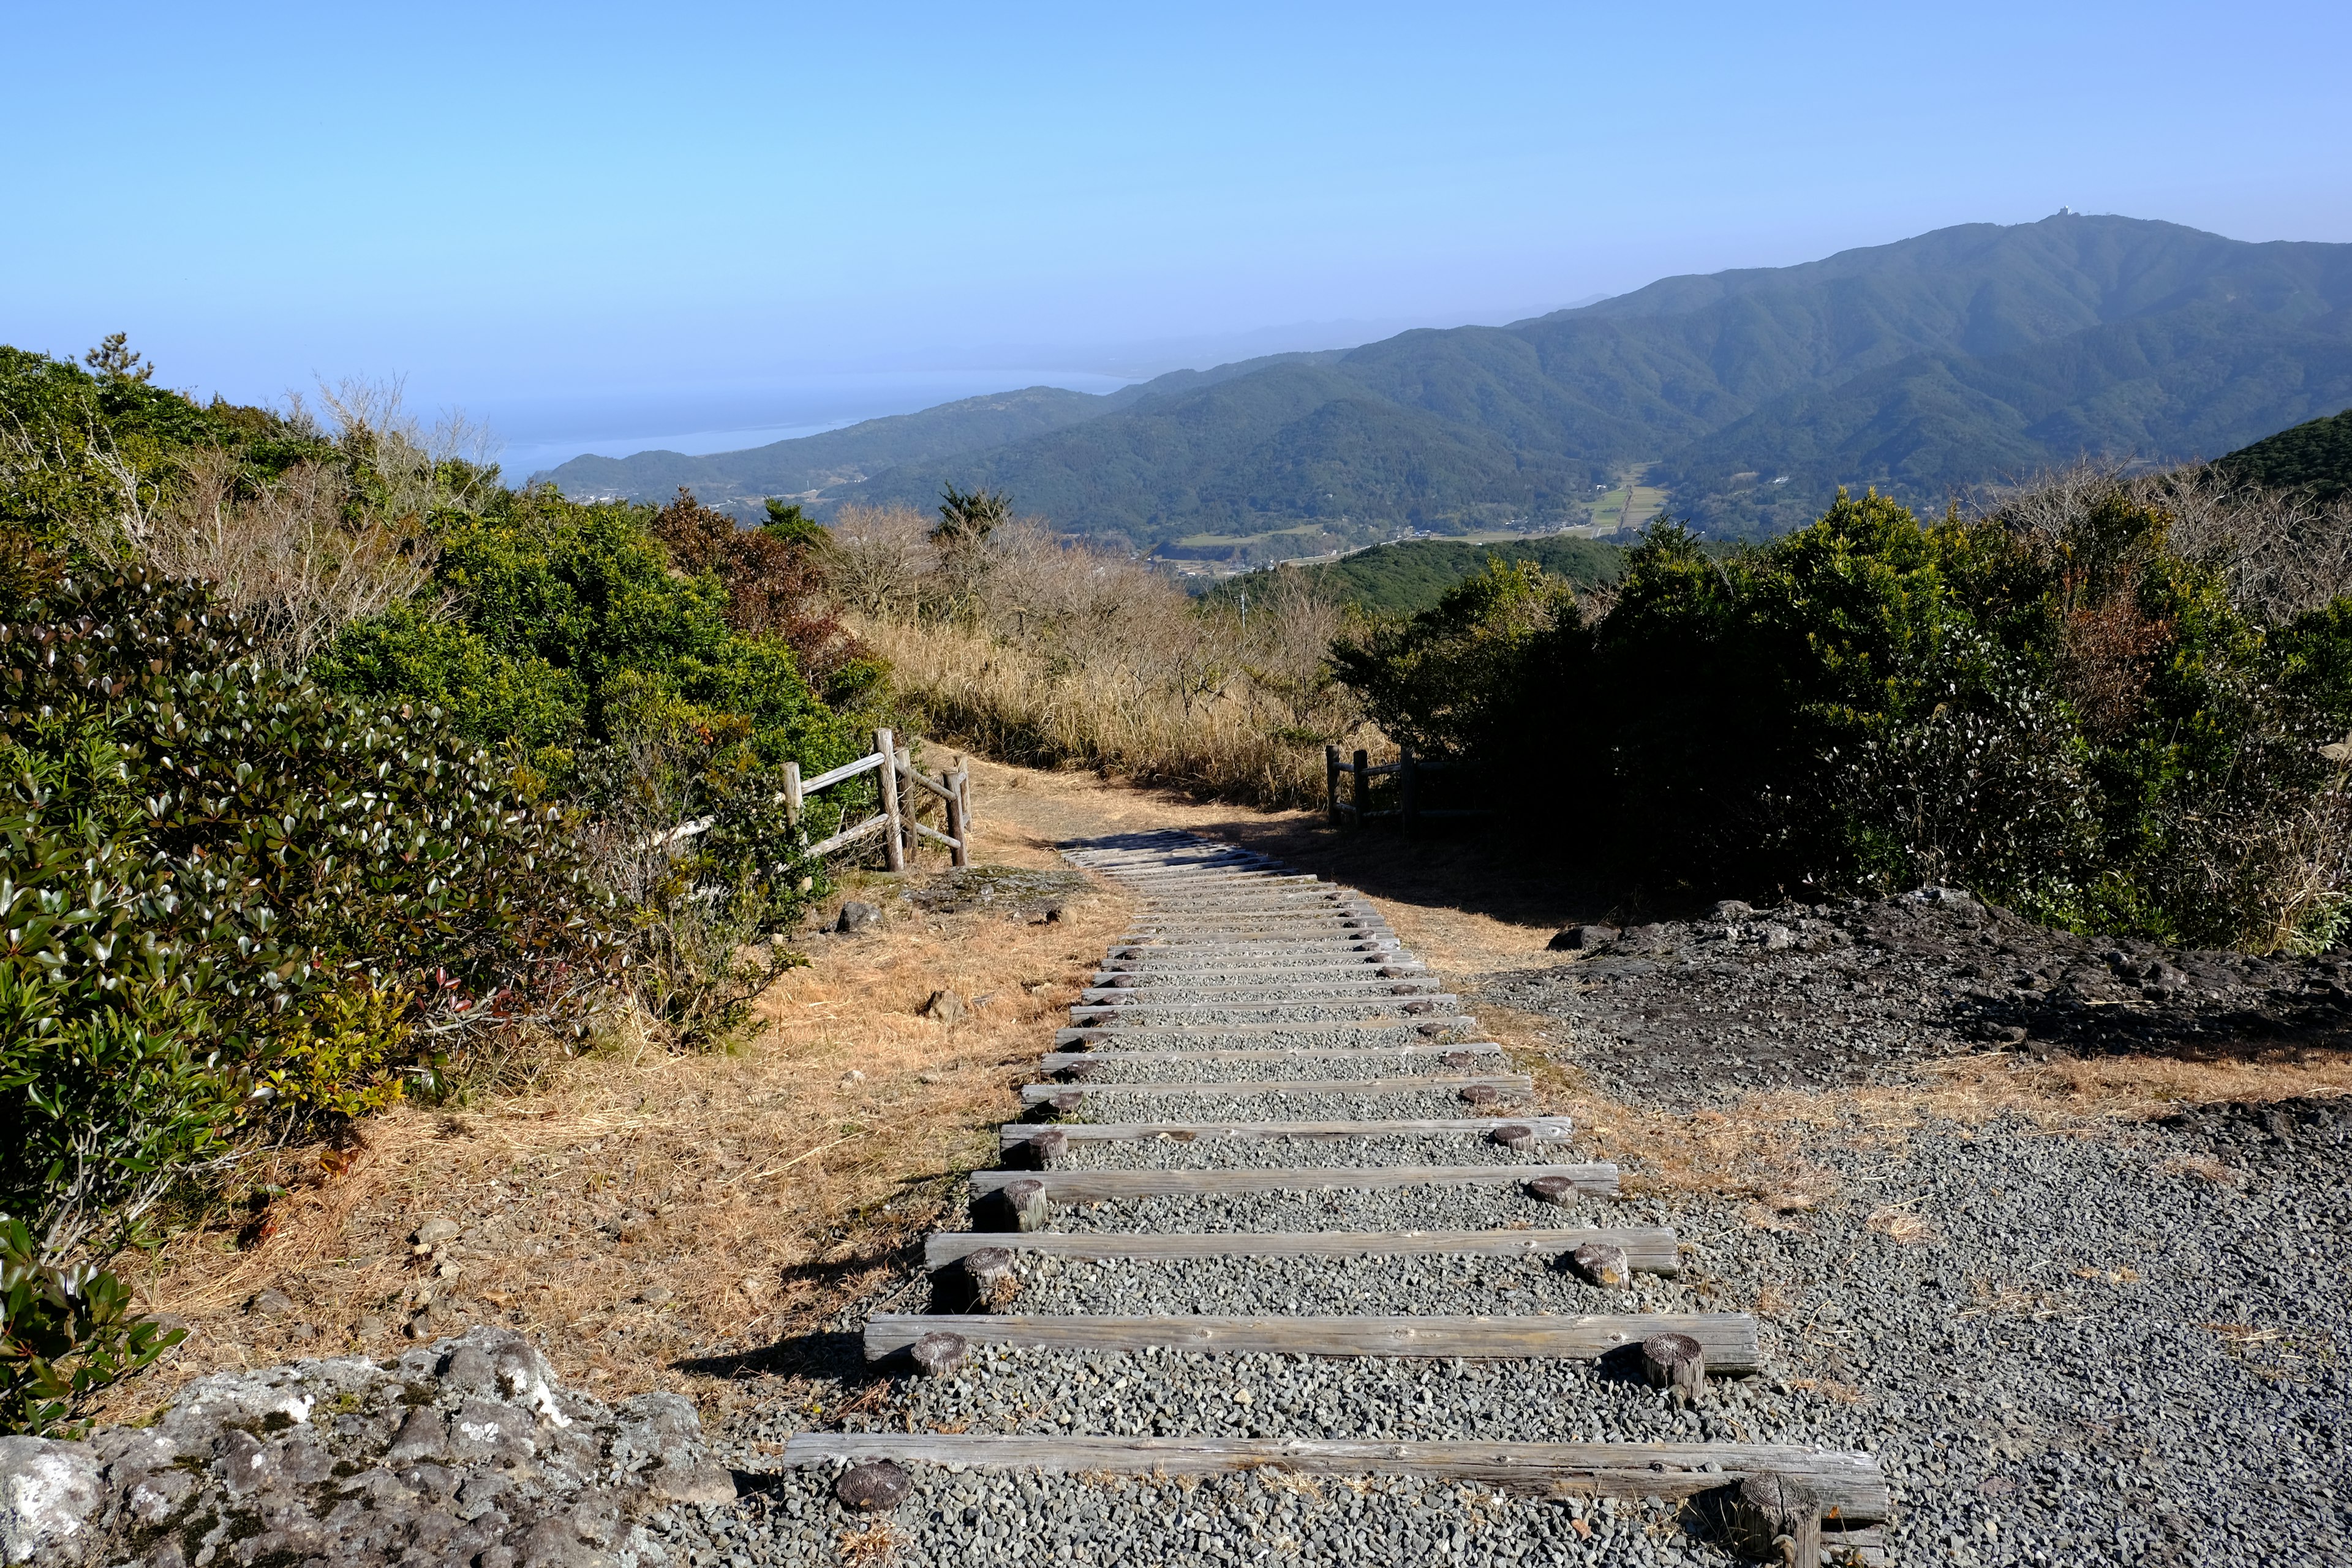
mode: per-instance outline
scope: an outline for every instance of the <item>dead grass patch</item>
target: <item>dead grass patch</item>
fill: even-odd
[[[1934,1224],[1913,1211],[1908,1205],[1913,1199],[1874,1207],[1865,1217],[1865,1227],[1904,1246],[1927,1246],[1942,1239],[1942,1233]]]
[[[2061,1320],[2076,1321],[2085,1315],[2070,1296],[2027,1286],[2005,1284],[1979,1279],[1969,1282],[1974,1303],[1958,1311],[1958,1318],[2001,1317],[2036,1322]]]
[[[756,1026],[727,1054],[677,1056],[638,1041],[564,1065],[532,1088],[446,1109],[402,1108],[365,1124],[354,1149],[286,1155],[251,1179],[288,1189],[270,1205],[266,1240],[238,1250],[242,1212],[173,1239],[135,1280],[152,1308],[186,1317],[197,1331],[171,1364],[123,1392],[142,1409],[204,1372],[354,1349],[390,1354],[410,1313],[430,1303],[435,1336],[471,1322],[506,1322],[538,1337],[565,1380],[608,1397],[664,1386],[687,1393],[713,1413],[739,1403],[749,1381],[815,1371],[835,1351],[820,1337],[856,1301],[919,1283],[909,1247],[924,1230],[955,1223],[960,1174],[998,1160],[994,1127],[1017,1112],[1012,1088],[1032,1076],[1039,1045],[1129,915],[1126,898],[1109,889],[1067,902],[1061,922],[1034,925],[996,914],[926,915],[898,904],[881,929],[857,939],[812,943],[813,965],[788,973],[761,1000]],[[982,859],[1050,866],[1055,858],[1016,829],[992,834],[982,794]],[[985,1005],[954,1026],[916,1016],[931,993],[948,988]],[[407,1238],[427,1218],[457,1224],[456,1240],[420,1257]],[[292,1297],[295,1312],[271,1319],[242,1310],[265,1287]]]

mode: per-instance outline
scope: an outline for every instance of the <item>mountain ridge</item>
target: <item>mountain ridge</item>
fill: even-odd
[[[1594,490],[1645,466],[1675,512],[1722,537],[1770,533],[1818,511],[1838,487],[1871,484],[1916,504],[1937,505],[1968,488],[2089,454],[2165,461],[2204,458],[2352,404],[2352,245],[2240,241],[2157,220],[2061,214],[2031,225],[1966,224],[1792,266],[1664,278],[1630,293],[1500,327],[1418,329],[1346,351],[1279,356],[1157,379],[987,439],[903,441],[855,480],[824,480],[822,500],[929,503],[946,482],[1004,489],[1064,529],[1144,550],[1183,538],[1234,541],[1309,524],[1341,541],[1580,521]]]

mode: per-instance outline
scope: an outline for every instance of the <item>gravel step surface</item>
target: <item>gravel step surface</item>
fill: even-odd
[[[1098,1478],[924,1470],[916,1495],[882,1525],[840,1507],[827,1474],[797,1471],[780,1478],[723,1525],[709,1563],[834,1563],[888,1559],[908,1568],[1068,1563],[1116,1564],[1122,1568],[1219,1568],[1255,1562],[1423,1568],[1433,1560],[1475,1568],[1524,1563],[1656,1564],[1655,1541],[1671,1533],[1672,1509],[1655,1504],[1518,1500],[1457,1484],[1380,1477],[1361,1480],[1310,1480],[1273,1472],[1201,1479]],[[1682,1563],[1729,1563],[1727,1556],[1674,1558]]]
[[[1074,1232],[1362,1231],[1505,1228],[1523,1223],[1537,1227],[1676,1223],[1663,1206],[1577,1194],[1565,1205],[1531,1199],[1513,1182],[1467,1186],[1421,1186],[1387,1191],[1325,1190],[1263,1194],[1170,1194],[1055,1207],[1051,1229]]]
[[[1086,1097],[1086,1113],[1093,1120],[1106,1121],[1244,1121],[1372,1119],[1432,1119],[1488,1113],[1470,1107],[1453,1091],[1405,1092],[1360,1095],[1328,1093],[1273,1094],[1180,1094],[1144,1096],[1118,1093],[1115,1088],[1109,1092]],[[1507,1097],[1500,1104],[1515,1108],[1516,1103]]]
[[[1459,1165],[1576,1163],[1580,1157],[1562,1142],[1541,1142],[1526,1152],[1515,1152],[1483,1136],[1453,1135],[1441,1137],[1314,1139],[1205,1139],[1072,1140],[1063,1163],[1066,1168],[1112,1170],[1192,1170]]]
[[[1477,1053],[1477,1060],[1467,1068],[1447,1063],[1439,1052],[1368,1056],[1328,1055],[1302,1049],[1274,1057],[1222,1059],[1212,1061],[1131,1059],[1116,1051],[1087,1052],[1091,1071],[1082,1081],[1090,1089],[1110,1084],[1216,1081],[1235,1083],[1309,1079],[1377,1079],[1422,1076],[1456,1077],[1512,1070],[1507,1057],[1498,1052]],[[1217,1120],[1246,1120],[1239,1117],[1221,1116]]]
[[[1687,1288],[1642,1274],[1628,1289],[1603,1290],[1584,1283],[1560,1259],[1446,1257],[1274,1258],[1086,1260],[1015,1254],[1015,1272],[1023,1289],[1011,1309],[1026,1313],[1274,1315],[1501,1315],[1619,1313],[1698,1310]]]

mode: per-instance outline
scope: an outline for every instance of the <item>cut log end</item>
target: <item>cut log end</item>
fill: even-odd
[[[1474,1106],[1486,1106],[1493,1104],[1500,1099],[1500,1092],[1490,1085],[1469,1085],[1458,1090],[1458,1098],[1465,1103]]]
[[[1516,1152],[1524,1152],[1532,1149],[1537,1142],[1534,1127],[1522,1123],[1506,1123],[1492,1130],[1488,1136],[1493,1143]]]
[[[1050,1128],[1036,1134],[1028,1141],[1029,1152],[1035,1167],[1041,1171],[1055,1169],[1066,1163],[1069,1142],[1068,1133],[1058,1128]]]
[[[1093,1080],[1107,1069],[1108,1064],[1100,1060],[1087,1059],[1066,1064],[1058,1070],[1057,1077],[1065,1082],[1084,1082]],[[1056,1098],[1057,1107],[1060,1096]]]
[[[1699,1342],[1688,1334],[1671,1332],[1654,1335],[1641,1342],[1641,1363],[1645,1381],[1654,1388],[1672,1391],[1677,1404],[1701,1400],[1706,1391],[1705,1351]]]
[[[923,1335],[914,1342],[910,1353],[915,1364],[925,1376],[937,1378],[948,1375],[965,1355],[969,1348],[968,1342],[962,1336],[950,1332],[935,1332]]]
[[[1819,1568],[1822,1563],[1822,1507],[1816,1492],[1797,1478],[1775,1471],[1761,1471],[1746,1477],[1731,1492],[1727,1519],[1735,1548],[1752,1559],[1790,1568]]]
[[[1559,1175],[1548,1175],[1532,1179],[1524,1185],[1528,1194],[1538,1201],[1565,1206],[1573,1203],[1578,1190],[1571,1177]]]
[[[1050,1211],[1045,1183],[1034,1178],[1022,1178],[1007,1183],[1001,1190],[1003,1200],[1009,1209],[1017,1229],[1024,1233],[1044,1229],[1048,1222]]]
[[[1074,1115],[1080,1111],[1085,1102],[1085,1096],[1075,1089],[1055,1094],[1050,1097],[1046,1102],[1057,1115]]]
[[[1611,1243],[1594,1242],[1580,1246],[1569,1255],[1570,1263],[1576,1273],[1591,1284],[1611,1289],[1627,1289],[1632,1283],[1632,1271],[1625,1251],[1620,1247]]]
[[[888,1460],[874,1460],[856,1465],[844,1471],[835,1482],[835,1494],[844,1505],[857,1512],[882,1512],[896,1508],[912,1489],[910,1477],[901,1467]]]
[[[962,1264],[974,1304],[983,1310],[999,1310],[1019,1294],[1019,1280],[1014,1272],[1013,1252],[1001,1247],[982,1247],[967,1255]]]

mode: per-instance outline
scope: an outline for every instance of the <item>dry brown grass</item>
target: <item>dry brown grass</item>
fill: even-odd
[[[1331,639],[1348,626],[1346,613],[1309,594],[1301,578],[1278,577],[1244,611],[1198,605],[1176,584],[1134,562],[1078,547],[1025,524],[999,530],[983,556],[944,558],[923,539],[920,517],[861,511],[855,532],[845,531],[835,584],[859,637],[889,660],[898,689],[932,729],[1001,758],[1045,766],[1075,763],[1112,775],[1250,804],[1313,805],[1324,795],[1324,740],[1378,745],[1351,696],[1332,680],[1324,664]]]
[[[957,1174],[997,1160],[993,1128],[1017,1110],[1010,1088],[1033,1076],[1040,1042],[1125,919],[1125,899],[1108,889],[1070,903],[1060,923],[1028,924],[999,915],[905,916],[855,942],[826,942],[761,999],[759,1025],[732,1054],[685,1056],[640,1045],[562,1065],[531,1088],[452,1109],[404,1108],[367,1124],[352,1150],[288,1156],[257,1177],[289,1187],[258,1226],[233,1215],[164,1247],[136,1281],[153,1308],[188,1317],[198,1331],[169,1366],[119,1394],[113,1415],[150,1407],[199,1373],[354,1347],[383,1355],[398,1347],[406,1313],[429,1298],[448,1323],[506,1322],[539,1336],[565,1378],[605,1395],[674,1387],[714,1412],[735,1403],[734,1379],[793,1370],[792,1357],[731,1356],[827,1329],[850,1303],[909,1279],[909,1241],[950,1218]],[[1014,824],[991,834],[981,794],[982,860],[1037,865],[1052,858]],[[413,1257],[407,1237],[433,1216],[482,1235],[438,1258]],[[916,1016],[935,989],[995,1000],[953,1027]],[[276,1320],[243,1309],[265,1287],[293,1297],[296,1313]]]

